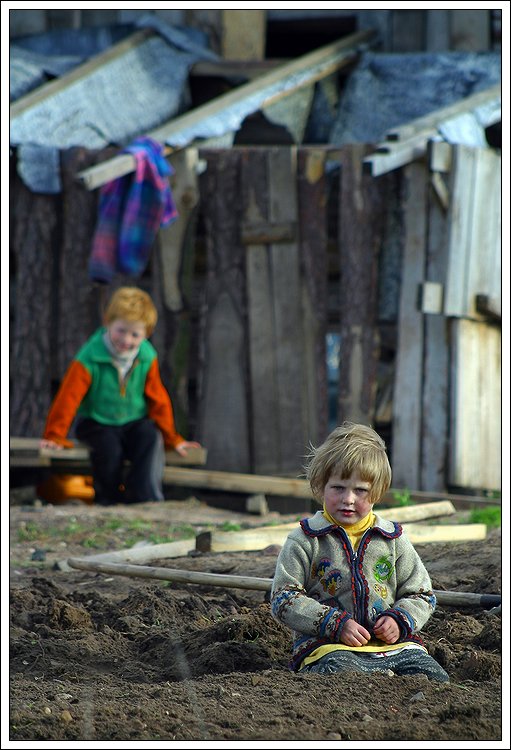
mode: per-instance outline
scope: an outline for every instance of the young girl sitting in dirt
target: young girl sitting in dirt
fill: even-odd
[[[398,675],[425,674],[432,679],[447,683],[450,677],[428,652],[418,633],[432,615],[436,604],[429,576],[418,554],[398,523],[383,519],[373,512],[373,507],[391,486],[391,471],[384,442],[374,430],[364,425],[345,422],[330,434],[322,445],[311,449],[305,471],[315,497],[323,502],[323,510],[300,522],[300,527],[290,533],[278,557],[271,593],[272,616],[294,631],[292,666],[295,671],[327,673],[346,671],[371,672],[391,672]]]
[[[121,287],[113,295],[104,314],[104,327],[99,328],[79,350],[68,369],[49,412],[41,446],[47,448],[73,447],[67,436],[73,420],[77,416],[76,437],[90,447],[95,495],[95,502],[102,505],[131,502],[163,501],[162,483],[164,464],[164,448],[174,449],[184,457],[190,447],[200,447],[200,443],[187,441],[176,431],[170,397],[161,380],[156,350],[146,338],[152,334],[157,321],[157,311],[149,295],[138,287]],[[124,459],[130,460],[130,472],[124,477]]]

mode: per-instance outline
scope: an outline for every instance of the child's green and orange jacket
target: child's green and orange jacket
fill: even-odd
[[[49,411],[43,437],[66,447],[72,447],[73,443],[67,436],[75,417],[89,417],[105,425],[121,425],[147,416],[154,421],[162,433],[166,449],[171,449],[185,440],[176,430],[170,397],[161,380],[156,350],[149,341],[143,340],[132,368],[123,382],[120,377],[103,339],[106,328],[99,328],[79,350],[69,367]]]

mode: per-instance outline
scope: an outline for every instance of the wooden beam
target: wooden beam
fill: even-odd
[[[261,475],[194,469],[186,469],[178,467],[167,467],[164,471],[164,483],[172,485],[204,488],[251,494],[258,493],[300,498],[312,498],[312,492],[306,480]]]
[[[483,128],[500,121],[501,113],[499,106],[501,101],[501,85],[499,84],[464,98],[456,102],[403,125],[389,130],[385,134],[386,140],[395,141],[404,141],[419,135],[426,139],[436,134],[439,126],[451,119],[468,112],[477,112],[482,119]]]
[[[100,67],[121,56],[133,48],[143,43],[155,33],[152,29],[147,28],[136,32],[118,43],[62,76],[38,87],[14,102],[10,106],[10,120],[14,119],[27,110],[44,100],[62,91],[76,82],[88,76]]]
[[[61,450],[41,449],[40,438],[10,437],[10,467],[46,467],[63,468],[71,465],[84,468],[90,468],[89,450],[85,445],[75,442],[74,448],[65,448]],[[182,456],[174,450],[165,451],[166,464],[173,465],[205,465],[207,458],[207,450],[203,448],[190,448],[186,456]]]
[[[252,81],[168,122],[146,135],[162,143],[171,143],[174,150],[190,145],[196,137],[193,129],[209,118],[226,117],[239,112],[242,107],[244,116],[287,96],[303,86],[308,85],[327,76],[354,61],[358,54],[359,47],[374,37],[374,30],[366,30],[349,36],[339,41],[284,64]],[[135,167],[134,157],[130,154],[121,154],[77,174],[87,189],[92,190],[111,180],[132,172]]]
[[[364,172],[373,176],[377,176],[401,167],[410,162],[424,157],[428,149],[428,142],[440,139],[439,128],[464,113],[473,112],[482,128],[487,127],[501,119],[501,87],[498,85],[465,98],[454,104],[412,121],[405,125],[386,132],[386,140],[379,144],[373,153],[367,156],[363,161]]]
[[[140,564],[157,560],[184,557],[190,552],[196,549],[196,537],[189,539],[179,540],[172,542],[157,544],[150,544],[139,547],[135,547],[87,556],[86,561],[94,563],[133,563]],[[58,570],[69,571],[70,567],[66,558],[57,562]]]
[[[197,549],[203,552],[254,551],[261,550],[271,545],[282,546],[290,532],[298,527],[298,521],[294,523],[254,528],[235,532],[211,531],[205,532],[197,536]],[[486,535],[486,524],[443,524],[433,525],[417,523],[403,524],[403,529],[410,540],[414,544],[419,544],[437,542],[450,542],[485,539]],[[394,515],[390,514],[389,518],[395,521]]]
[[[168,568],[160,568],[149,566],[109,563],[105,562],[90,561],[86,558],[69,558],[67,562],[70,568],[114,575],[171,581],[187,584],[194,584],[264,591],[271,591],[273,580],[269,578],[264,578],[202,572]],[[501,604],[501,595],[433,590],[438,604],[447,606],[476,607],[490,608]]]
[[[255,60],[264,58],[266,42],[266,17],[267,11],[263,9],[237,10],[221,10],[222,16],[221,55],[226,59],[236,59]]]
[[[200,61],[192,65],[189,73],[192,78],[197,77],[217,77],[249,80],[259,78],[261,75],[273,70],[280,66],[284,63],[288,63],[290,59],[282,58],[276,59],[252,60],[239,59],[235,59],[212,61]]]

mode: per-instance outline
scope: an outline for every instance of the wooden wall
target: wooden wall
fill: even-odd
[[[300,472],[309,441],[317,442],[326,435],[326,358],[325,354],[327,269],[326,250],[325,151],[284,147],[242,148],[217,152],[201,152],[208,164],[201,196],[206,228],[208,261],[201,336],[199,430],[207,449],[210,467],[259,473],[282,474]]]
[[[443,492],[444,488],[501,490],[501,423],[500,220],[500,155],[492,150],[432,143],[428,162],[413,162],[403,169],[406,185],[404,201],[404,248],[393,406],[392,441],[394,482],[396,486]]]
[[[172,397],[180,431],[208,447],[208,464],[211,469],[299,476],[309,443],[318,444],[327,434],[328,418],[325,333],[339,328],[341,347],[337,417],[382,426],[378,408],[382,331],[396,330],[396,358],[384,371],[392,374],[392,400],[383,425],[390,428],[394,486],[441,492],[449,488],[499,489],[500,421],[499,156],[495,151],[433,144],[427,161],[417,161],[392,174],[374,178],[362,173],[362,161],[372,147],[357,144],[333,150],[325,147],[240,147],[224,150],[186,150],[171,156],[176,172],[172,185],[181,220],[159,233],[148,267],[140,279],[116,278],[110,289],[90,283],[87,267],[97,213],[97,193],[87,192],[75,178],[78,171],[111,155],[74,149],[61,153],[64,190],[58,197],[32,194],[11,170],[11,238],[10,435],[40,436],[50,402],[72,356],[100,322],[105,300],[116,286],[135,283],[151,293],[160,314],[153,341],[159,352],[163,379]],[[388,241],[401,249],[397,320],[381,319],[383,245]],[[339,221],[332,239],[330,185],[327,164],[339,169],[334,211]],[[403,212],[389,239],[389,213],[399,201]],[[340,275],[330,278],[328,250],[333,244]],[[329,299],[338,307],[336,322],[328,315]]]

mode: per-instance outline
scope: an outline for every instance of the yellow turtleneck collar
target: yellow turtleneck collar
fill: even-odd
[[[328,512],[323,505],[323,515],[328,522],[344,529],[349,538],[354,550],[356,550],[363,534],[374,525],[376,519],[375,515],[371,510],[368,515],[356,523],[344,525],[335,520]]]

